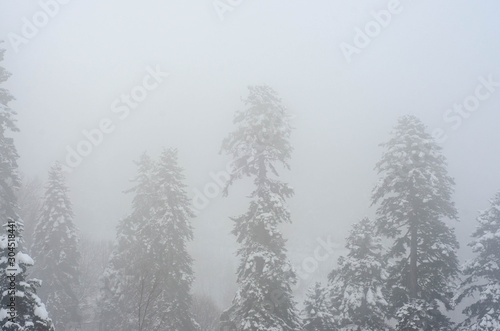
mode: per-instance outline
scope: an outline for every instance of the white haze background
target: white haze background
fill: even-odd
[[[400,1],[401,13],[393,16],[389,25],[348,63],[340,49],[341,42],[352,44],[356,29],[373,20],[370,12],[388,8],[388,1],[243,1],[221,20],[210,1],[70,1],[31,39],[16,52],[9,41],[11,33],[21,34],[23,16],[28,19],[41,10],[38,2],[0,0],[0,36],[7,51],[2,65],[13,74],[5,86],[18,99],[10,104],[18,113],[18,125],[22,131],[14,136],[20,155],[19,166],[25,176],[45,178],[50,164],[56,160],[65,161],[67,146],[75,147],[83,138],[82,131],[96,128],[102,118],[111,118],[116,127],[68,177],[77,225],[83,234],[96,238],[114,238],[115,225],[129,210],[131,197],[122,193],[135,173],[134,161],[145,149],[155,158],[162,146],[179,148],[179,164],[184,167],[190,196],[212,181],[209,173],[223,170],[229,159],[218,153],[222,140],[232,128],[232,116],[242,105],[241,98],[247,96],[247,85],[267,84],[277,91],[294,117],[292,169],[283,176],[295,189],[296,195],[290,202],[293,224],[283,228],[294,266],[300,266],[304,258],[312,255],[318,239],[330,237],[339,244],[338,254],[320,263],[320,271],[312,273],[306,284],[323,279],[335,264],[351,225],[365,216],[373,216],[369,195],[378,177],[373,169],[382,154],[378,144],[386,140],[398,117],[410,113],[422,119],[430,129],[443,128],[449,137],[442,145],[449,162],[449,173],[457,179],[455,199],[462,221],[456,224],[462,259],[471,255],[466,245],[475,226],[477,211],[488,206],[487,200],[500,188],[500,87],[456,130],[443,120],[444,112],[474,93],[480,75],[500,82],[500,3],[496,1]],[[237,260],[233,255],[236,249],[229,217],[245,212],[249,187],[239,183],[228,198],[216,197],[193,221],[195,240],[191,246],[196,274],[195,291],[210,294],[222,305],[226,305],[234,293],[233,283]],[[148,66],[157,67],[171,74],[123,121],[110,111],[113,101],[142,82]]]

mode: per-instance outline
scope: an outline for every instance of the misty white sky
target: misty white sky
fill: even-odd
[[[18,125],[22,132],[14,136],[20,155],[19,168],[28,177],[45,177],[51,162],[65,159],[67,146],[74,147],[85,138],[81,131],[97,128],[102,119],[109,118],[116,129],[105,137],[68,177],[77,225],[81,232],[97,238],[113,238],[115,225],[129,210],[131,196],[123,194],[135,172],[134,161],[146,150],[155,158],[162,147],[178,147],[180,165],[185,168],[189,195],[212,181],[209,173],[223,170],[229,158],[218,154],[222,139],[233,129],[232,117],[246,95],[248,85],[268,84],[279,93],[294,119],[292,170],[282,174],[297,191],[290,203],[294,225],[284,227],[292,261],[296,266],[317,247],[317,239],[330,236],[342,246],[351,224],[365,216],[371,216],[370,193],[377,179],[373,167],[382,154],[378,144],[384,141],[400,115],[411,113],[421,118],[431,129],[442,128],[449,137],[442,144],[451,175],[456,179],[455,199],[462,220],[456,226],[464,257],[470,254],[465,244],[474,227],[477,211],[488,206],[487,200],[500,188],[500,111],[500,86],[496,88],[456,130],[442,118],[446,111],[475,93],[482,77],[500,81],[500,1],[400,1],[397,13],[370,43],[347,61],[341,50],[341,43],[353,45],[356,31],[375,21],[371,11],[387,10],[390,1],[242,1],[220,19],[212,0],[180,1],[69,1],[33,36],[18,44],[10,42],[14,34],[23,38],[23,26],[43,11],[39,1],[0,1],[0,39],[7,51],[2,65],[13,74],[4,86],[18,99],[10,104],[18,113]],[[249,186],[240,182],[233,189],[229,198],[215,197],[193,222],[196,237],[191,249],[196,260],[197,290],[205,290],[224,303],[234,294],[221,291],[225,282],[233,279],[235,247],[229,217],[245,212]],[[123,120],[111,110],[114,101],[142,83],[148,69],[157,67],[170,74]],[[319,267],[324,272],[330,271],[338,256],[333,256]],[[318,272],[311,277],[324,280]]]

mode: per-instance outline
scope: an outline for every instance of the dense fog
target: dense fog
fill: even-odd
[[[305,318],[307,291],[318,282],[329,285],[328,276],[334,269],[339,272],[338,258],[348,254],[347,241],[355,223],[361,232],[373,225],[383,251],[389,251],[395,239],[381,229],[381,203],[385,196],[375,197],[387,172],[378,166],[391,147],[382,145],[404,131],[425,126],[426,139],[419,133],[405,138],[422,140],[428,155],[442,155],[445,174],[453,179],[450,196],[443,199],[455,205],[456,214],[439,206],[425,217],[442,220],[451,227],[460,247],[453,248],[461,265],[476,256],[470,244],[481,212],[488,209],[500,187],[500,4],[492,1],[278,1],[204,0],[131,2],[130,1],[0,1],[0,49],[5,50],[0,66],[12,76],[0,75],[0,87],[16,99],[11,100],[3,93],[1,113],[11,107],[18,133],[2,121],[1,138],[12,137],[18,156],[17,167],[8,168],[19,174],[19,188],[15,188],[17,215],[24,219],[26,251],[34,259],[33,274],[37,276],[38,250],[43,251],[41,235],[36,234],[51,181],[67,188],[69,214],[77,241],[79,280],[77,295],[86,300],[78,306],[80,318],[58,329],[99,330],[99,313],[95,307],[103,310],[103,285],[111,272],[110,259],[121,248],[116,237],[140,208],[142,187],[137,177],[146,174],[166,200],[159,198],[154,208],[167,203],[165,186],[181,187],[185,201],[171,210],[185,210],[176,216],[191,228],[179,239],[192,260],[192,282],[187,285],[195,321],[204,314],[218,318],[203,330],[301,330],[307,326],[273,326],[244,322],[238,314],[238,297],[246,278],[236,273],[245,258],[255,253],[251,244],[245,245],[251,226],[234,230],[237,223],[230,218],[258,212],[260,199],[287,204],[270,207],[272,228],[285,240],[283,250],[298,282],[285,292],[296,303],[297,316]],[[466,319],[461,311],[472,299],[466,297],[455,309],[440,308],[453,323]],[[144,324],[130,329],[168,330],[167,324],[150,324],[144,309]],[[44,283],[37,291],[44,302],[51,294],[44,292]],[[397,327],[397,318],[391,312],[388,327]],[[141,172],[141,165],[154,163],[154,170]],[[7,164],[10,154],[2,149],[2,163]],[[2,210],[2,223],[14,215]],[[248,249],[250,255],[237,255],[238,249]],[[396,152],[411,159],[412,151]],[[195,330],[197,326],[184,326],[177,330]],[[289,314],[277,312],[278,304],[269,315]],[[260,191],[268,184],[269,196]],[[361,221],[367,217],[379,225]],[[54,314],[46,301],[49,317]],[[459,280],[454,295],[460,294]],[[219,315],[226,326],[219,326]]]

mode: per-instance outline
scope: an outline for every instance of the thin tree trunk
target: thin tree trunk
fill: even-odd
[[[410,247],[410,270],[409,285],[410,299],[417,299],[417,291],[418,287],[417,282],[417,247],[418,249],[417,240],[417,230],[416,226],[411,227],[410,240],[411,240]]]

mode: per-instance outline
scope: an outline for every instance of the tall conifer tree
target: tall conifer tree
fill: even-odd
[[[156,196],[153,219],[149,225],[143,228],[143,240],[150,242],[149,249],[147,255],[151,260],[150,264],[158,268],[159,275],[162,279],[162,294],[156,305],[156,309],[165,313],[162,317],[163,329],[175,331],[194,330],[198,329],[198,325],[194,320],[191,313],[192,298],[190,292],[194,277],[192,267],[192,259],[187,250],[187,243],[193,239],[192,227],[189,221],[194,215],[190,206],[191,202],[186,193],[182,170],[178,165],[177,149],[164,149],[160,156],[155,173]]]
[[[157,330],[188,331],[197,330],[198,326],[190,314],[191,298],[190,290],[193,279],[192,260],[187,251],[187,244],[192,238],[192,229],[188,220],[194,215],[189,207],[190,202],[186,195],[182,170],[177,163],[177,150],[169,149],[163,151],[157,164],[144,154],[138,163],[138,176],[134,179],[135,185],[129,192],[135,193],[131,214],[120,222],[117,228],[117,241],[108,267],[103,278],[101,330]]]
[[[231,307],[221,315],[222,327],[229,327],[239,331],[247,330],[258,331],[288,331],[300,329],[300,323],[292,295],[291,287],[296,281],[296,276],[286,256],[285,240],[278,228],[281,223],[291,223],[290,214],[285,201],[293,195],[293,189],[279,179],[279,167],[290,168],[288,163],[292,149],[289,140],[291,129],[288,115],[275,91],[266,86],[251,86],[249,90],[249,95],[245,102],[246,108],[237,112],[233,122],[238,126],[223,142],[222,151],[232,156],[235,169],[232,173],[225,191],[235,180],[245,177],[253,177],[255,188],[251,195],[251,200],[248,212],[233,219],[234,223],[233,233],[237,238],[240,247],[237,253],[241,260],[237,274],[238,289]]]
[[[80,254],[78,250],[78,242],[75,224],[74,225],[72,206],[68,195],[68,191],[63,173],[61,164],[57,163],[50,168],[46,190],[40,216],[34,231],[34,237],[32,251],[36,263],[33,273],[37,278],[41,279],[43,285],[39,291],[40,298],[45,302],[54,322],[56,328],[62,330],[71,330],[80,323],[79,309],[79,300],[76,293],[79,283],[79,264]]]
[[[131,192],[135,194],[132,203],[132,213],[120,221],[117,227],[116,241],[111,256],[110,261],[103,275],[103,287],[101,291],[101,320],[100,330],[147,330],[147,325],[150,321],[151,310],[147,310],[148,304],[156,300],[160,291],[151,270],[144,259],[143,250],[148,243],[140,241],[139,234],[140,230],[151,220],[154,192],[153,178],[154,168],[154,163],[148,155],[143,154],[137,163],[138,173],[133,181],[134,186],[126,192]]]
[[[15,190],[19,187],[19,180],[17,166],[18,155],[13,138],[9,137],[9,133],[20,131],[15,124],[15,113],[7,104],[14,99],[7,89],[0,87],[0,222],[3,226],[0,235],[0,329],[7,331],[29,330],[44,331],[53,331],[53,327],[44,305],[36,294],[36,290],[40,285],[39,280],[27,278],[27,268],[33,265],[33,259],[23,252],[25,247],[22,237],[23,224],[18,215],[18,208],[15,194]],[[4,83],[11,75],[0,65],[0,84]],[[2,62],[5,50],[0,49],[0,60]]]
[[[451,323],[439,309],[438,303],[451,310],[455,284],[459,273],[458,260],[456,254],[458,244],[453,230],[445,223],[445,219],[457,219],[457,212],[451,198],[455,181],[447,174],[446,161],[434,139],[427,133],[424,124],[416,117],[407,115],[400,118],[390,140],[382,145],[385,149],[381,160],[377,163],[376,168],[381,178],[372,195],[373,205],[378,203],[377,216],[378,231],[382,234],[394,240],[386,258],[390,260],[388,286],[391,290],[390,301],[395,315],[401,321],[419,321],[413,324],[403,323],[400,330],[449,330]],[[419,312],[421,307],[425,307],[425,314]]]
[[[8,134],[20,131],[17,127],[15,117],[16,113],[8,105],[14,98],[7,89],[0,87],[0,219],[3,225],[7,222],[8,217],[18,220],[18,216],[15,189],[19,188],[20,182],[17,167],[18,155],[13,138]],[[9,78],[11,74],[5,70],[6,69],[0,66],[0,84],[2,84]],[[0,63],[3,59],[5,50],[0,49]]]

